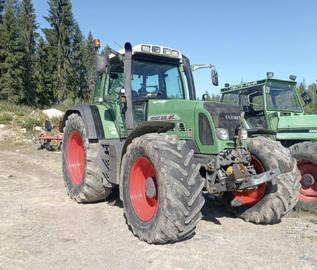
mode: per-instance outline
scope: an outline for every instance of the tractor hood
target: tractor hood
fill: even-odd
[[[317,141],[317,115],[295,115],[289,116],[281,116],[279,117],[277,133],[276,138],[279,140],[308,140]]]

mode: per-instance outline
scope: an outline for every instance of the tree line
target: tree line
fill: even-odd
[[[60,103],[67,99],[86,101],[91,100],[93,94],[95,79],[94,63],[96,53],[93,44],[93,37],[91,31],[86,39],[82,33],[78,24],[74,18],[70,0],[48,0],[49,10],[46,19],[50,27],[41,29],[45,36],[40,35],[32,0],[0,0],[0,100],[15,104],[24,104],[29,106],[42,107]]]
[[[94,65],[96,52],[93,46],[93,38],[91,31],[85,39],[72,13],[72,6],[70,0],[48,0],[49,10],[46,19],[50,27],[42,29],[44,36],[40,35],[32,0],[0,0],[0,100],[15,104],[23,104],[36,107],[43,107],[61,103],[67,99],[74,101],[91,102],[95,84],[95,74]],[[312,102],[307,104],[302,101],[306,113],[315,113],[315,94],[316,84],[312,84],[307,87],[304,81],[297,86],[298,94],[308,93],[312,98]],[[220,94],[209,94],[206,90],[207,100],[220,101]]]

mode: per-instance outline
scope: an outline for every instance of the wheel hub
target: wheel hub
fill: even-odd
[[[315,183],[315,179],[314,179],[313,175],[312,175],[308,173],[304,175],[303,174],[302,180],[305,185],[310,186],[314,184]]]
[[[152,177],[148,177],[146,180],[146,195],[151,199],[155,197],[156,195],[156,188],[154,179]]]

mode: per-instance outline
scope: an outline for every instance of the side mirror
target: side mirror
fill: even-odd
[[[306,105],[311,103],[312,101],[312,100],[308,93],[307,92],[303,92],[305,93],[301,94],[301,97]]]
[[[216,86],[218,86],[218,75],[217,71],[213,69],[212,71],[211,69],[212,84]]]
[[[110,69],[110,67],[109,62],[110,64],[109,56],[107,55],[98,55],[97,53],[95,60],[95,69],[97,74],[100,74],[109,73]]]

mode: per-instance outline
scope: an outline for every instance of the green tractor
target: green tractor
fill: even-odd
[[[257,136],[260,134],[268,136],[280,142],[284,147],[289,147],[293,157],[297,159],[297,166],[301,173],[301,189],[298,202],[296,208],[317,211],[317,115],[305,115],[298,95],[296,91],[296,76],[291,75],[289,80],[282,80],[273,78],[273,72],[268,72],[266,79],[231,86],[227,85],[221,91],[222,95],[220,100],[224,103],[240,106],[245,115],[244,121],[244,125],[248,130],[249,136]],[[304,93],[302,97],[305,103],[311,102],[311,98]]]
[[[188,59],[178,51],[170,48],[143,44],[133,47],[127,42],[123,50],[118,51],[108,48],[105,55],[96,55],[96,70],[97,76],[96,87],[92,104],[84,104],[73,106],[67,109],[62,123],[63,135],[62,151],[63,175],[68,195],[77,202],[92,202],[106,199],[113,189],[118,189],[127,224],[136,236],[149,243],[164,243],[177,241],[193,234],[197,224],[202,217],[201,210],[204,204],[204,193],[222,195],[229,209],[238,216],[248,221],[256,223],[269,223],[279,219],[293,208],[297,201],[299,189],[299,172],[289,150],[267,138],[264,145],[258,138],[251,140],[247,150],[247,132],[242,126],[240,108],[219,103],[196,101],[192,70],[205,66],[191,66]],[[218,75],[213,65],[207,65],[211,68],[213,84],[218,84]],[[98,52],[100,42],[96,41],[95,46]]]

